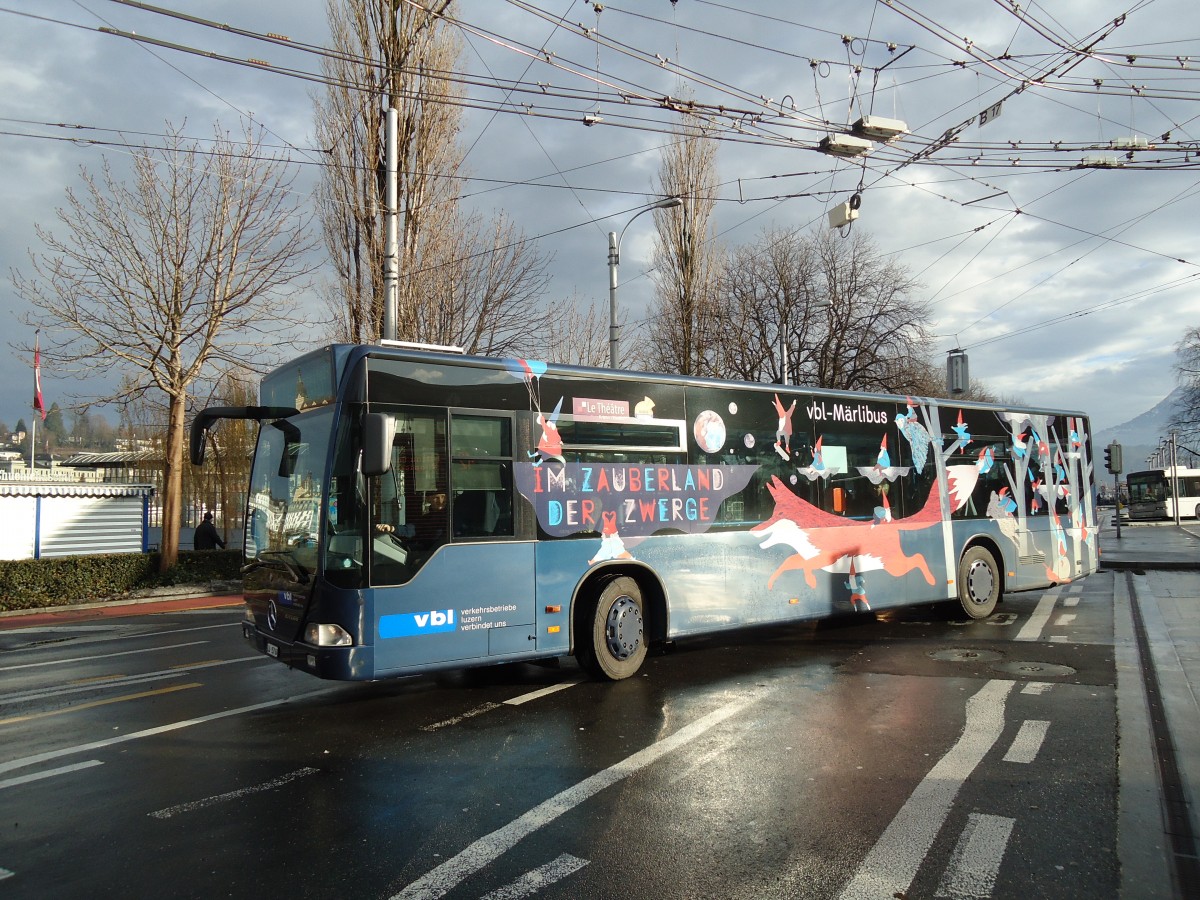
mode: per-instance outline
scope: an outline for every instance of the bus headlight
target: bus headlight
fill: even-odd
[[[312,623],[307,626],[305,639],[308,644],[318,646],[351,646],[353,642],[351,635],[338,624],[322,624]]]

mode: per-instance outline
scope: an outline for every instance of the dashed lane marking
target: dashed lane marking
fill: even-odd
[[[510,884],[484,895],[480,900],[521,900],[562,879],[589,864],[588,860],[580,859],[569,854],[562,854],[554,860],[523,875]]]
[[[1011,818],[975,813],[971,813],[934,897],[955,900],[990,900],[999,870],[1015,821]]]
[[[166,819],[177,815],[202,809],[221,803],[258,793],[278,788],[299,778],[318,773],[319,769],[306,767],[266,782],[203,799],[177,805],[149,813],[149,816],[160,819]]]
[[[1049,725],[1049,721],[1033,720],[1026,720],[1022,724],[1011,746],[1003,758],[1004,762],[1032,763],[1040,749],[1047,733]]]
[[[58,709],[26,714],[0,719],[1,726],[77,712],[89,709],[121,702],[129,701],[176,692],[193,688],[201,687],[202,683],[190,683],[182,685],[178,685],[101,700],[66,707]]]
[[[1052,612],[1057,598],[1052,594],[1045,594],[1039,601],[1033,614],[1014,639],[1018,641],[1035,641],[1039,639],[1042,631]]]
[[[935,765],[917,786],[867,855],[842,893],[841,900],[865,900],[906,895],[917,872],[943,825],[962,786],[1000,736],[1004,727],[1005,702],[1015,683],[1011,681],[991,680],[966,703],[966,723],[957,742]]]
[[[493,702],[487,702],[457,716],[424,726],[420,726],[420,731],[431,732],[447,727],[459,724],[463,721],[496,709],[500,708],[500,704]]]
[[[505,701],[504,704],[516,706],[526,703],[574,686],[582,683],[581,680],[572,680],[549,686]]]
[[[196,641],[173,645],[167,645],[141,649],[104,654],[22,664],[0,667],[0,671],[9,671],[50,666],[75,664],[79,662],[118,657],[130,655],[179,649],[185,647],[196,646],[208,643],[208,641]]]
[[[465,879],[487,866],[530,834],[559,818],[606,788],[620,782],[671,752],[697,739],[716,726],[745,709],[757,700],[755,695],[728,704],[684,727],[678,731],[555,795],[504,826],[477,840],[459,853],[436,867],[395,895],[391,900],[436,900],[452,890]]]
[[[72,765],[16,777],[0,781],[0,790],[18,786],[25,784],[98,766],[104,764],[98,760],[89,760]]]
[[[118,744],[142,739],[226,718],[267,709],[333,692],[341,685],[324,687],[287,697],[222,711],[126,734],[36,754],[0,763],[0,773],[7,772],[75,754],[89,752]]]

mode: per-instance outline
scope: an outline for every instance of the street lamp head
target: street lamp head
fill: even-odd
[[[651,209],[662,209],[679,207],[683,205],[683,200],[678,197],[671,197],[660,201],[652,205]]]

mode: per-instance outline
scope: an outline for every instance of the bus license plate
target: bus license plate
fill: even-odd
[[[266,651],[269,656],[273,657],[278,658],[279,654],[279,646],[269,643],[267,643],[266,647]]]

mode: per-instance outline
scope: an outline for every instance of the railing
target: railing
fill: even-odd
[[[21,482],[84,483],[101,483],[105,481],[101,472],[88,470],[43,468],[31,469],[26,468],[10,472],[0,471],[0,481]]]

